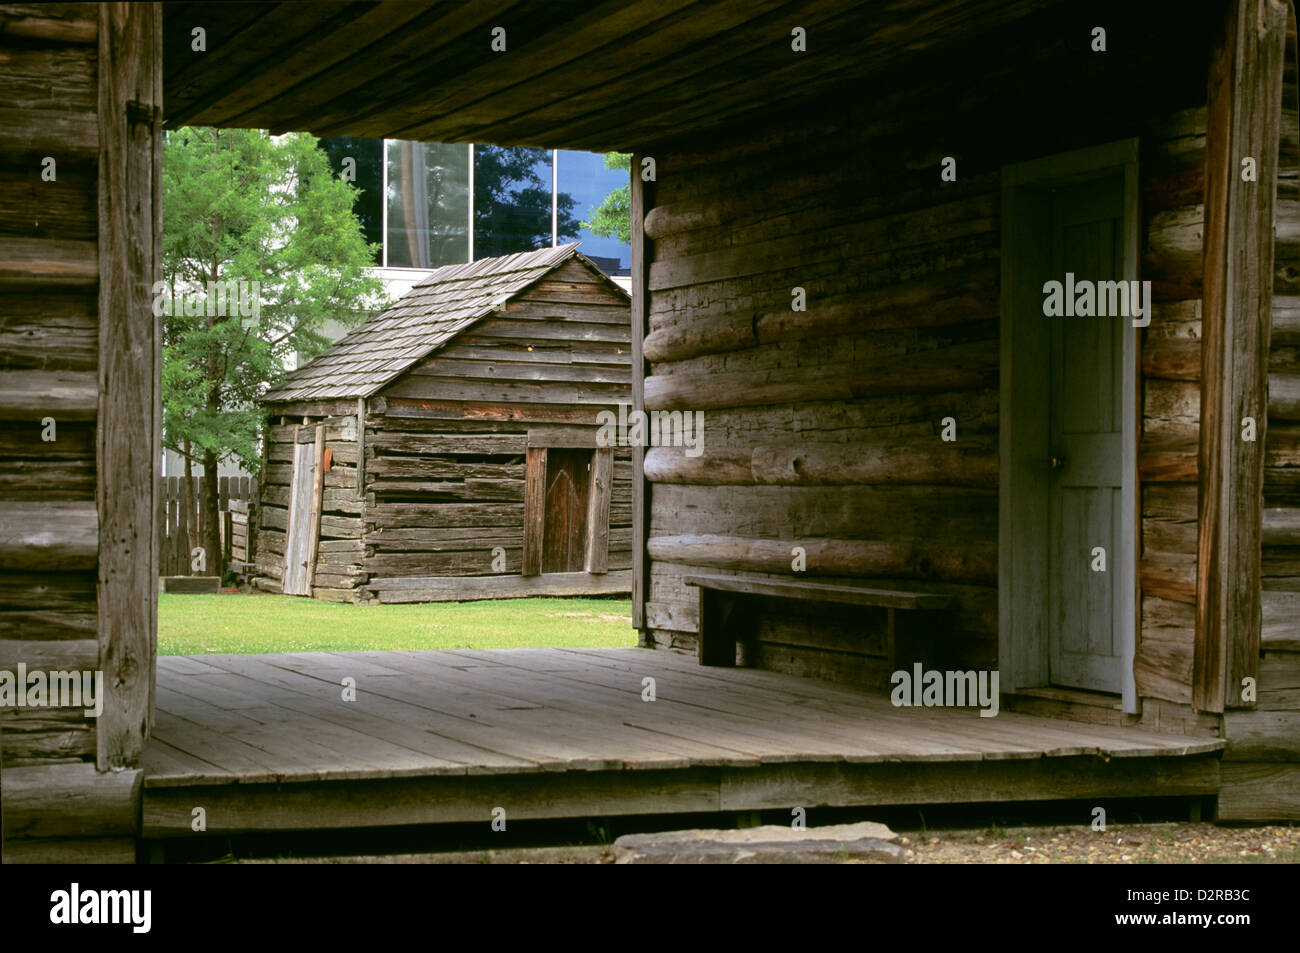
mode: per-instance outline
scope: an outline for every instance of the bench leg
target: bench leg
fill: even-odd
[[[699,587],[699,626],[697,642],[698,660],[701,665],[732,667],[736,665],[735,611],[736,601],[732,594]]]

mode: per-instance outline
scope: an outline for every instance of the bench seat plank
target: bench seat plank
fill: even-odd
[[[757,579],[728,576],[700,575],[686,575],[682,581],[687,585],[723,591],[841,604],[859,605],[901,609],[941,610],[950,606],[953,597],[949,594],[863,588],[820,583]]]

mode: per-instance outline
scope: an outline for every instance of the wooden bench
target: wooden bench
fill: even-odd
[[[698,655],[700,665],[736,666],[737,631],[744,618],[739,596],[761,596],[833,604],[882,608],[886,610],[885,631],[886,655],[896,670],[903,663],[902,654],[905,626],[897,615],[900,611],[912,613],[933,623],[935,614],[950,609],[953,597],[949,594],[877,589],[809,582],[708,575],[687,575],[684,579],[685,584],[699,588]]]

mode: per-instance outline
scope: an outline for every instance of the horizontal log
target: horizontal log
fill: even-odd
[[[1160,432],[1143,434],[1139,447],[1138,464],[1140,480],[1145,483],[1196,483],[1198,479],[1199,465],[1197,438],[1195,432]]]
[[[385,455],[371,458],[367,461],[366,470],[367,483],[371,482],[371,478],[430,480],[467,480],[473,478],[522,481],[524,474],[524,464],[464,462],[396,455],[392,456]]]
[[[7,769],[19,765],[70,759],[83,760],[94,757],[96,750],[96,721],[86,718],[83,708],[10,708],[5,711],[0,742],[0,752]]]
[[[417,573],[423,575],[466,575],[511,574],[522,572],[522,544],[517,548],[505,548],[505,568],[499,571],[494,567],[497,557],[490,548],[461,549],[450,552],[424,552],[382,553],[364,558],[362,568],[368,573],[388,576],[406,573]]]
[[[644,380],[644,403],[647,410],[698,410],[831,400],[845,400],[900,393],[926,393],[977,390],[996,386],[998,375],[997,344],[980,343],[868,362],[755,372],[728,372],[709,374],[655,374]]]
[[[1255,711],[1229,712],[1224,713],[1224,737],[1229,741],[1223,756],[1224,761],[1247,761],[1300,762],[1300,712]]]
[[[56,671],[93,671],[99,668],[100,654],[98,639],[74,639],[48,640],[8,639],[0,640],[0,671],[15,672],[20,662],[29,670]]]
[[[1300,546],[1300,507],[1275,507],[1264,509],[1262,519],[1261,546]]]
[[[365,522],[373,527],[409,528],[523,526],[523,503],[481,503],[477,504],[455,503],[378,503],[366,509]]]
[[[1265,590],[1261,594],[1262,631],[1261,644],[1266,651],[1283,651],[1300,652],[1300,591],[1290,592]]]
[[[366,443],[368,454],[371,449],[394,455],[404,454],[421,455],[522,455],[526,448],[526,436],[522,434],[433,434],[402,432],[390,430],[367,434]]]
[[[5,839],[136,835],[143,772],[137,769],[100,772],[90,763],[6,768],[0,778],[4,807]]]
[[[98,358],[98,334],[97,297],[92,294],[14,294],[5,296],[4,314],[0,314],[0,361],[9,371],[27,369],[45,371],[63,370],[95,372]],[[88,214],[93,224],[97,209],[91,202]],[[0,216],[3,212],[3,200],[0,200]]]
[[[1152,336],[1147,341],[1142,350],[1142,372],[1145,377],[1168,380],[1199,381],[1201,376],[1202,347],[1199,340],[1182,337],[1166,336],[1158,337]]]
[[[821,262],[843,260],[845,247],[869,247],[879,244],[917,247],[940,238],[949,240],[972,235],[996,233],[997,196],[993,195],[976,196],[929,207],[920,212],[916,209],[865,221],[851,220],[806,232],[720,248],[683,258],[654,260],[650,267],[649,285],[650,291],[663,292],[673,288],[739,278],[781,270],[795,261],[808,266]]]
[[[407,371],[407,376],[434,379],[433,389],[438,387],[435,379],[444,378],[523,382],[616,384],[631,388],[631,375],[629,367],[604,367],[597,365],[553,364],[524,362],[464,360],[438,356]]]
[[[37,572],[8,572],[4,578],[4,584],[0,589],[0,607],[7,609],[31,610],[49,612],[95,613],[97,580],[94,571],[59,573]]]
[[[500,502],[524,499],[524,481],[500,479],[469,479],[462,482],[449,482],[394,480],[367,480],[367,490],[379,496],[429,496],[460,500],[479,500]]]
[[[10,6],[0,7],[0,36],[10,36],[53,43],[88,45],[96,42],[98,34],[98,23],[94,17],[78,16],[73,5],[63,5],[46,10],[35,6]],[[84,11],[88,9],[83,4],[79,10]]]
[[[441,602],[543,596],[570,596],[619,595],[631,593],[632,571],[623,570],[601,574],[575,573],[548,573],[536,576],[446,577],[416,577],[374,578],[367,584],[367,588],[375,592],[380,603]]]
[[[423,418],[437,420],[458,420],[528,424],[551,423],[589,425],[597,423],[596,415],[602,410],[618,411],[617,401],[604,406],[594,405],[574,406],[562,403],[543,403],[529,399],[524,403],[508,403],[488,401],[401,398],[384,396],[370,399],[372,413],[393,418],[399,418],[399,422],[389,421],[384,424],[385,430],[401,429],[408,426],[404,418]],[[548,395],[551,401],[556,397]]]
[[[655,447],[646,452],[643,471],[650,482],[704,485],[745,484],[776,485],[917,484],[952,485],[992,488],[997,487],[998,467],[997,445],[991,438],[980,436],[947,443],[937,436],[901,442],[874,444],[803,444],[737,449],[709,449],[695,457],[688,456],[684,447]]]
[[[0,569],[29,571],[93,569],[96,565],[98,549],[98,519],[95,503],[55,501],[51,502],[1,501],[0,506]]]
[[[8,864],[75,865],[96,864],[133,864],[137,862],[136,841],[134,837],[113,838],[105,837],[75,839],[67,838],[12,839],[3,843],[3,863]]]
[[[1293,422],[1300,421],[1300,374],[1286,374],[1277,373],[1268,375],[1268,412],[1270,421],[1275,419]]]
[[[704,354],[724,352],[781,341],[896,328],[936,326],[986,319],[997,313],[996,287],[998,279],[996,266],[982,265],[936,273],[910,282],[810,302],[806,311],[779,310],[756,314],[744,310],[718,315],[709,315],[654,330],[644,338],[643,352],[646,359],[655,363],[680,360]]]
[[[1215,820],[1221,822],[1248,822],[1293,821],[1300,817],[1300,764],[1281,762],[1257,762],[1225,761],[1220,769],[1220,787]]]
[[[30,419],[36,422],[46,417],[53,417],[58,424],[67,421],[94,421],[98,406],[98,385],[96,373],[90,372],[23,370],[19,371],[5,371],[0,377],[0,419],[13,421]]]
[[[810,537],[857,538],[873,535],[907,538],[976,539],[993,546],[997,537],[997,492],[988,489],[897,485],[795,486],[748,486],[718,487],[655,484],[650,535],[698,534],[766,538],[787,537],[789,526]]]
[[[651,629],[691,633],[698,633],[698,605],[669,602],[646,602],[646,626]]]
[[[872,540],[815,538],[781,540],[712,535],[685,535],[650,537],[646,549],[652,559],[692,566],[801,575],[792,569],[796,546],[804,549],[808,576],[837,575],[858,576],[906,576],[990,585],[998,578],[996,545],[978,542],[944,543],[933,540]]]
[[[98,286],[98,260],[96,243],[91,241],[73,241],[58,239],[22,239],[0,235],[0,290],[83,290]]]
[[[1300,296],[1274,295],[1272,299],[1270,347],[1291,347],[1300,346]]]
[[[1140,571],[1140,587],[1144,596],[1155,596],[1177,602],[1196,604],[1196,568],[1197,558],[1195,554],[1169,553],[1145,551],[1142,557]]]
[[[33,110],[0,108],[0,141],[5,143],[6,153],[10,159],[27,158],[40,158],[46,155],[64,156],[73,161],[92,161],[98,156],[99,139],[97,118],[94,112],[77,113],[54,109]]]
[[[0,639],[28,639],[35,640],[48,639],[53,640],[83,638],[95,638],[97,633],[97,615],[89,605],[90,611],[75,612],[61,609],[0,610]]]

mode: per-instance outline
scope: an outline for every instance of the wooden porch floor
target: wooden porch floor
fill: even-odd
[[[1074,723],[1008,712],[981,719],[976,709],[896,708],[882,694],[764,671],[700,667],[692,656],[641,649],[529,649],[159,657],[155,729],[145,753],[144,836],[189,836],[196,806],[205,809],[207,833],[349,827],[491,820],[493,807],[505,807],[508,819],[864,805],[1217,794],[1220,741]],[[642,701],[643,678],[654,678],[656,701]],[[355,678],[356,700],[344,701],[344,681]]]

